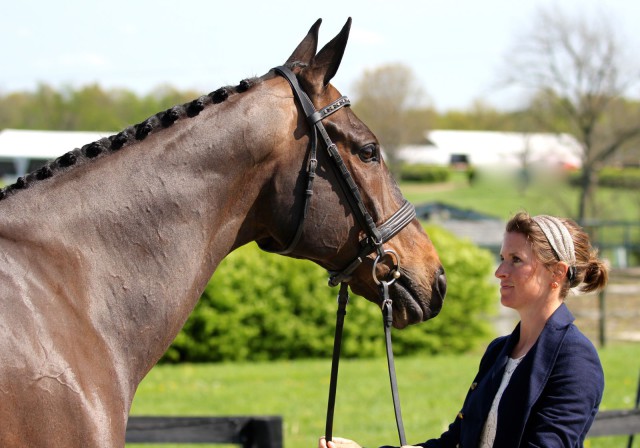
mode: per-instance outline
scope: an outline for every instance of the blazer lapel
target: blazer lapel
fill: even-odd
[[[477,446],[479,441],[482,429],[501,381],[502,377],[509,355],[519,338],[519,324],[511,335],[500,342],[500,346],[493,351],[487,360],[491,365],[482,373],[476,377],[479,383],[474,383],[474,387],[467,398],[463,411],[469,415],[465,418],[464,429],[462,435],[462,446]],[[475,420],[470,420],[470,416],[475,416]]]
[[[520,330],[520,323],[518,323],[516,327],[507,340],[495,361],[494,365],[491,370],[491,380],[494,385],[495,383],[494,393],[499,387],[508,359],[511,352],[519,340]]]
[[[554,313],[547,322],[537,341],[515,371],[504,394],[499,407],[498,426],[494,447],[502,447],[509,448],[518,447],[532,408],[542,392],[551,373],[563,340],[572,321],[573,317],[563,303]]]
[[[527,407],[525,408],[530,409],[539,397],[551,373],[567,331],[574,318],[564,303],[555,312],[549,319],[538,339],[533,349],[532,358],[532,368],[530,378],[530,382],[529,395],[526,402]]]

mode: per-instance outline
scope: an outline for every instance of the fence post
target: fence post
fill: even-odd
[[[174,416],[170,417],[156,416],[130,416],[128,422],[126,432],[126,443],[194,443],[235,444],[240,445],[244,448],[283,448],[283,420],[281,416],[240,416],[218,417],[202,417]]]
[[[246,426],[241,437],[243,440],[243,448],[279,448],[283,447],[282,421],[282,417],[257,417],[252,419]]]
[[[638,380],[638,384],[636,394],[635,408],[637,411],[640,407],[640,376],[639,374]],[[630,435],[629,436],[628,441],[627,448],[632,448],[633,443],[634,439],[634,435],[632,434]]]
[[[606,300],[606,288],[599,292],[598,296],[599,306],[599,338],[600,346],[604,347],[606,343],[606,308],[605,304]]]

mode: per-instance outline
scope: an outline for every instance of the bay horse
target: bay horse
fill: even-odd
[[[312,196],[294,246],[289,245],[303,211],[309,150],[315,137],[287,79],[273,70],[262,76],[245,80],[235,87],[224,87],[186,104],[175,106],[119,133],[71,151],[0,191],[0,447],[52,447],[123,446],[129,410],[137,386],[166,350],[183,325],[220,261],[238,247],[255,240],[263,249],[313,261],[330,271],[340,271],[359,255],[363,230],[352,212],[338,173],[332,168],[329,153],[319,150]],[[381,158],[378,140],[347,106],[321,117],[335,152],[342,158],[374,223],[382,223],[402,207],[403,197]],[[387,243],[402,261],[400,278],[389,288],[394,298],[393,322],[397,328],[429,319],[440,311],[447,283],[437,253],[418,221],[412,217],[410,222]],[[320,19],[312,27],[285,64],[317,110],[342,98],[330,82],[342,59],[352,19],[316,54]],[[375,276],[384,277],[395,263],[366,254],[344,280],[355,292],[372,301],[379,301]]]

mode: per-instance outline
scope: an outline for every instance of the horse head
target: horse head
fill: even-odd
[[[354,292],[380,304],[379,283],[391,278],[389,290],[393,298],[394,326],[400,328],[432,318],[439,313],[446,291],[446,278],[434,246],[413,213],[413,208],[403,198],[382,157],[380,145],[375,136],[348,106],[348,102],[330,82],[338,70],[347,43],[351,22],[350,18],[339,34],[316,53],[320,20],[315,23],[287,61],[284,69],[279,68],[267,75],[267,80],[277,84],[289,107],[286,130],[293,145],[275,145],[275,170],[269,184],[274,202],[265,203],[260,214],[263,218],[263,231],[257,241],[263,249],[293,257],[313,260],[333,274],[334,280],[346,281]],[[387,234],[388,241],[382,246],[378,229]]]

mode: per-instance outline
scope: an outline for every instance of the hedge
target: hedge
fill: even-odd
[[[627,189],[636,188],[640,188],[640,168],[625,168],[623,169],[619,168],[607,167],[602,169],[599,175],[599,185],[614,188],[622,188]]]
[[[636,189],[640,188],[640,168],[626,168],[604,167],[598,174],[598,185],[603,187],[627,189]],[[575,186],[580,184],[581,180],[581,172],[575,172],[570,179],[570,183]]]
[[[440,166],[425,164],[402,164],[400,171],[400,176],[403,181],[411,181],[431,183],[447,182],[450,178],[451,174],[451,169],[446,166]]]
[[[194,311],[164,357],[163,362],[209,362],[266,360],[329,357],[332,351],[335,326],[337,288],[328,288],[326,271],[313,263],[262,252],[254,243],[234,251],[223,261],[209,283]],[[492,331],[485,317],[494,311],[497,295],[495,283],[491,279],[493,260],[491,254],[436,227],[430,227],[428,231],[438,250],[448,277],[448,292],[442,312],[434,319],[393,333],[395,354],[402,355],[421,353],[461,353],[486,342]],[[384,355],[384,342],[380,307],[352,293],[344,330],[342,355],[347,358],[374,357]]]

